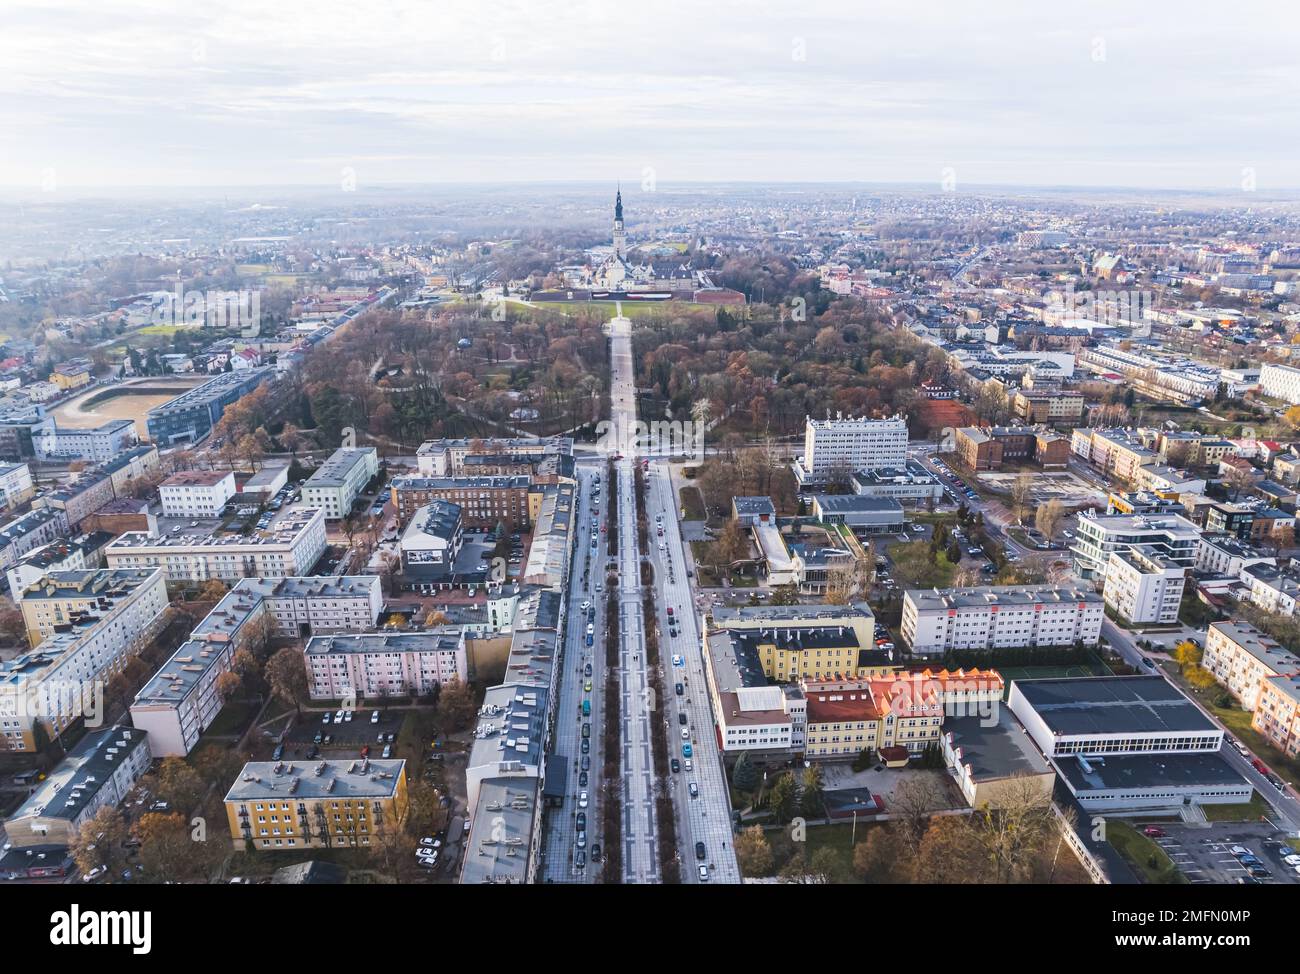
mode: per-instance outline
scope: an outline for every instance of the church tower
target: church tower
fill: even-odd
[[[616,196],[613,227],[613,248],[615,256],[621,260],[625,260],[627,256],[627,248],[626,233],[624,228],[623,207],[620,187]]]

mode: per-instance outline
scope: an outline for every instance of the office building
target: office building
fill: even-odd
[[[815,420],[806,417],[804,452],[795,462],[795,470],[800,483],[825,481],[829,478],[841,476],[845,479],[855,471],[886,468],[899,469],[906,465],[908,436],[906,422],[901,415],[889,419],[877,420],[862,418]]]
[[[150,439],[158,446],[169,446],[179,442],[198,443],[206,437],[221,418],[226,408],[253,390],[275,373],[273,367],[257,367],[221,374],[148,411],[147,416],[147,427]]]
[[[137,439],[133,420],[128,419],[109,420],[95,428],[66,428],[51,424],[42,430],[36,442],[37,452],[41,459],[55,462],[88,461],[98,464],[109,461],[125,450],[135,445]]]

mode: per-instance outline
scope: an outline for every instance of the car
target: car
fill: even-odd
[[[594,633],[594,624],[588,623],[586,630],[586,634],[590,635]]]
[[[684,686],[680,681],[675,684],[675,694],[681,697],[684,693]]]
[[[1283,857],[1282,861],[1286,864],[1295,867],[1300,867],[1300,855],[1295,854],[1291,854]]]
[[[669,618],[673,617],[674,613],[673,609],[670,605],[667,609],[667,614]]]
[[[384,759],[390,759],[392,755],[392,744],[386,744],[383,749],[381,756]]]
[[[590,749],[590,743],[589,738],[585,737],[581,740],[581,744],[580,748],[583,756],[589,755]]]
[[[1153,826],[1149,826],[1143,829],[1143,834],[1148,837],[1157,838],[1166,836],[1166,832],[1162,829]]]
[[[1252,865],[1248,871],[1251,876],[1257,879],[1271,878],[1273,874],[1266,868],[1261,865],[1257,866]]]
[[[586,855],[584,850],[580,848],[575,852],[575,867],[579,869],[585,868],[586,862]]]
[[[425,836],[419,842],[420,847],[428,847],[436,849],[441,847],[441,841],[433,836]]]
[[[670,760],[670,768],[673,773],[679,773],[681,769],[680,763],[676,757],[675,757]]]
[[[582,738],[590,738],[590,728],[591,726],[589,722],[585,722],[582,726]]]
[[[580,787],[587,787],[589,778],[587,772],[583,770],[579,775],[578,783]]]
[[[587,822],[586,817],[586,812],[581,811],[576,814],[576,826],[579,831],[585,831]]]
[[[322,723],[325,724],[330,724],[332,720],[332,714],[328,713],[323,714]]]
[[[379,723],[380,717],[380,713],[378,710],[374,710],[371,715],[370,721],[373,725]]]
[[[697,783],[693,781],[688,784],[688,791],[691,798],[697,798],[699,793]]]
[[[681,655],[672,655],[672,665],[676,667],[684,667],[684,657]]]
[[[698,840],[695,844],[695,855],[698,860],[703,860],[707,858],[707,851],[704,842]]]
[[[578,849],[585,849],[587,843],[585,831],[577,831],[576,841]]]
[[[681,735],[684,740],[689,740],[690,734],[689,727],[682,727],[681,731]]]
[[[709,874],[708,867],[702,864],[698,866],[698,875],[700,882],[705,882],[709,881]]]
[[[584,671],[584,677],[591,677],[593,674],[593,669],[592,664],[589,662],[585,664]]]
[[[1229,850],[1230,854],[1238,857],[1251,855],[1250,850],[1240,845],[1232,845]]]
[[[322,744],[328,747],[332,742],[332,734],[327,734],[323,736]]]
[[[578,797],[578,804],[579,808],[584,808],[588,807],[588,793],[585,791],[581,791]]]
[[[1141,660],[1142,665],[1146,667],[1151,669],[1155,669],[1155,664],[1151,659],[1146,657],[1142,657]]]
[[[586,611],[592,607],[590,601],[584,600],[581,604],[581,610]]]
[[[107,872],[107,865],[99,865],[82,876],[82,882],[91,882]]]
[[[593,688],[592,680],[587,680],[584,684],[584,692],[591,693]]]
[[[321,732],[317,732],[313,738],[313,744],[318,745],[322,742],[323,736]]]
[[[679,724],[685,726],[688,722],[688,718],[686,713],[682,712],[678,714],[678,718]]]
[[[689,742],[682,744],[682,752],[684,757],[689,758],[693,756],[693,751],[692,746]]]
[[[580,767],[583,772],[589,771],[590,767],[590,759],[589,755],[584,754],[581,759]]]

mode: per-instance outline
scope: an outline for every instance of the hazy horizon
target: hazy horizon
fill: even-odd
[[[1053,10],[1021,0],[986,9],[948,2],[901,9],[812,0],[795,10],[764,11],[740,2],[623,7],[600,0],[359,6],[335,0],[269,5],[244,0],[182,10],[150,0],[17,0],[7,5],[0,34],[0,116],[7,142],[0,154],[0,186],[17,193],[278,187],[331,189],[571,182],[677,185],[746,182],[883,185],[1184,191],[1263,196],[1300,189],[1300,138],[1289,106],[1300,101],[1300,66],[1293,55],[1300,10],[1257,4],[1149,3],[1139,9],[1114,1]]]

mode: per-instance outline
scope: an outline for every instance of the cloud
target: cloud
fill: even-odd
[[[234,0],[217,5],[66,0],[9,0],[0,34],[0,119],[6,130],[0,184],[30,188],[52,167],[64,186],[319,183],[349,163],[371,184],[429,179],[427,159],[437,159],[440,180],[611,178],[650,164],[667,179],[845,179],[929,181],[949,165],[967,182],[1236,187],[1243,166],[1255,166],[1261,188],[1300,185],[1300,156],[1291,108],[1300,100],[1300,68],[1293,56],[1297,10],[1247,2],[1056,5],[1031,2],[883,4],[818,0],[761,11],[752,3],[488,2],[274,3]]]

